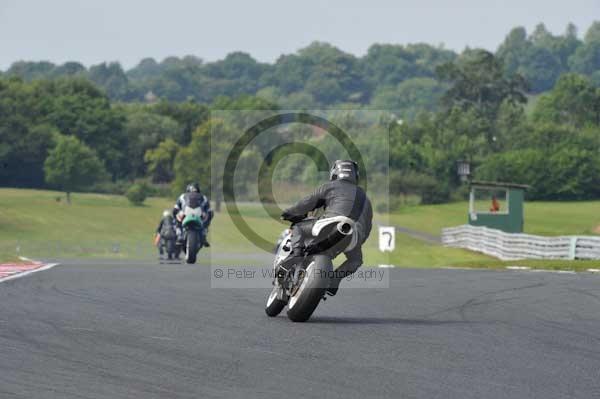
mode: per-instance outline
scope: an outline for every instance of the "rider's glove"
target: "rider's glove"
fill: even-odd
[[[301,221],[306,218],[307,215],[293,215],[286,212],[285,212],[281,215],[281,219],[284,220],[290,221],[292,223],[297,223]]]

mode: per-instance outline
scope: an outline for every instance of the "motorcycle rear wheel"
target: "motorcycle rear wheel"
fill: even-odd
[[[322,299],[329,284],[330,274],[333,268],[331,259],[325,255],[315,255],[305,270],[305,275],[297,290],[289,299],[287,315],[289,319],[295,322],[304,322],[309,319]]]

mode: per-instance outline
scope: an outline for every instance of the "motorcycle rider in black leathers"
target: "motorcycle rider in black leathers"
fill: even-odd
[[[358,239],[357,245],[349,252],[345,252],[346,260],[335,272],[335,276],[326,292],[333,296],[337,293],[341,280],[345,277],[354,273],[363,263],[361,246],[367,239],[371,231],[373,214],[371,204],[364,191],[358,184],[359,175],[357,162],[349,160],[336,160],[330,171],[330,181],[321,185],[314,192],[283,212],[282,219],[292,222],[292,257],[304,257],[305,239],[311,236],[312,228],[317,219],[304,220],[309,212],[319,208],[324,208],[324,212],[319,219],[337,216],[345,216],[355,221],[355,228]]]
[[[156,234],[160,236],[160,240],[158,244],[159,251],[159,255],[161,258],[164,254],[164,249],[166,246],[166,240],[176,239],[175,224],[175,220],[176,220],[168,210],[164,210],[163,214],[159,224],[156,230]],[[171,253],[167,253],[169,259],[171,259]],[[175,257],[178,258],[179,254],[175,254]]]
[[[193,207],[201,207],[205,216],[204,223],[204,241],[203,245],[209,247],[210,245],[207,240],[208,228],[212,220],[214,213],[212,209],[210,209],[210,203],[207,197],[201,193],[198,183],[191,183],[186,188],[186,192],[180,195],[174,206],[173,215],[177,222],[177,230],[179,240],[183,240],[183,232],[181,222],[177,217],[178,213],[185,210],[186,205]]]

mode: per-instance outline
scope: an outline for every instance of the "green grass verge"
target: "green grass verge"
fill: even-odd
[[[131,206],[124,197],[98,194],[73,194],[71,206],[65,203],[63,194],[51,191],[33,190],[0,189],[0,261],[16,261],[17,247],[24,256],[44,258],[95,257],[138,258],[156,257],[156,251],[152,244],[154,231],[164,209],[171,209],[172,201],[160,198],[149,198],[143,206]],[[600,262],[537,261],[501,262],[485,255],[461,249],[447,248],[421,241],[404,234],[397,234],[395,252],[382,254],[378,249],[376,226],[363,248],[365,265],[390,264],[402,267],[437,267],[446,266],[500,268],[515,264],[544,269],[583,270],[600,267]],[[526,230],[531,233],[553,235],[562,234],[590,234],[600,220],[600,202],[556,203],[526,203]],[[376,215],[376,221],[382,224],[393,224],[438,235],[442,227],[464,224],[466,217],[467,203],[453,203],[433,206],[411,206],[391,215]],[[262,252],[238,230],[224,208],[216,217],[210,231],[211,253],[256,254]],[[269,218],[262,206],[254,204],[244,204],[239,209],[245,220],[260,236],[273,242],[287,225]],[[244,261],[244,256],[232,256],[238,263]]]
[[[165,199],[149,198],[143,206],[131,206],[124,197],[98,194],[73,194],[71,206],[65,203],[63,194],[51,191],[33,190],[0,189],[0,260],[15,260],[18,246],[21,254],[31,257],[91,257],[142,258],[155,256],[155,248],[151,245],[154,232],[163,210],[172,208],[172,202]],[[402,234],[398,234],[395,252],[383,254],[378,251],[377,234],[375,230],[364,247],[365,263],[370,265],[383,264],[393,264],[399,266],[422,267],[442,266],[453,262],[466,261],[489,260],[486,256],[459,249],[446,248],[422,242]],[[252,254],[261,252],[236,227],[230,215],[224,210],[216,215],[210,233],[211,253]],[[240,212],[246,221],[260,236],[273,242],[287,225],[268,217],[266,212],[259,204],[240,205]]]
[[[525,233],[550,236],[561,235],[595,235],[594,229],[600,225],[600,201],[580,201],[578,202],[526,202],[524,206],[525,222]],[[443,227],[455,226],[467,223],[468,202],[457,202],[448,204],[416,206],[405,207],[390,216],[390,221],[394,224],[433,234],[439,235]]]
[[[600,261],[586,261],[580,260],[576,261],[562,260],[530,260],[508,261],[502,261],[493,259],[495,260],[473,261],[465,261],[457,262],[451,265],[453,267],[477,268],[500,269],[515,266],[541,270],[549,270],[580,271],[586,271],[589,269],[600,269]]]
[[[118,196],[94,194],[72,194],[72,205],[65,204],[63,194],[51,191],[33,190],[0,189],[0,260],[14,259],[19,253],[29,257],[103,257],[142,258],[156,255],[156,251],[152,244],[154,233],[164,209],[172,209],[173,204],[170,200],[159,198],[149,198],[143,206],[131,206],[124,197]],[[255,252],[255,248],[235,227],[226,212],[217,214],[210,236],[213,251],[226,251],[230,253],[242,253]],[[273,220],[258,216],[250,215],[245,220],[250,224],[263,236],[276,238],[284,225]]]
[[[401,267],[412,267],[416,268],[449,266],[459,262],[471,262],[475,263],[489,261],[493,259],[485,255],[458,248],[448,248],[438,245],[425,242],[411,237],[405,234],[396,234],[396,245],[395,250],[391,253],[381,253],[378,248],[378,235],[375,227],[369,239],[365,244],[363,248],[365,263],[370,265],[385,264],[391,264]]]

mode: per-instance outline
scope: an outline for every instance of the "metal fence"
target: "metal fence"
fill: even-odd
[[[485,227],[465,225],[442,229],[442,244],[446,246],[464,248],[484,253],[502,260],[537,259],[600,259],[600,237],[586,236],[567,236],[547,237],[525,234],[506,233],[502,231]]]

